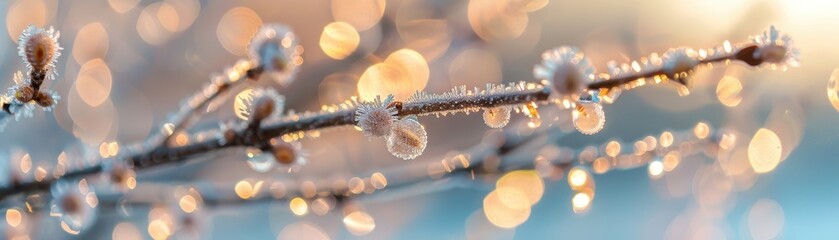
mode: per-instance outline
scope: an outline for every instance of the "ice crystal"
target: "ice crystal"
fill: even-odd
[[[383,102],[378,95],[374,101],[364,103],[359,106],[356,112],[355,119],[365,136],[372,137],[379,137],[387,135],[391,130],[393,123],[398,119],[396,118],[397,110],[393,107],[389,107],[389,105],[394,99],[393,95],[389,95]]]
[[[413,159],[422,154],[427,144],[427,133],[423,126],[413,118],[405,118],[395,122],[391,131],[388,135],[386,142],[388,150],[394,156],[407,160]]]
[[[580,132],[587,135],[593,135],[602,130],[605,124],[605,114],[600,104],[592,102],[580,102],[572,113],[573,126]]]
[[[511,108],[506,106],[500,106],[502,107],[489,108],[484,110],[483,114],[483,118],[486,125],[492,128],[502,128],[507,125],[510,119],[511,112]]]

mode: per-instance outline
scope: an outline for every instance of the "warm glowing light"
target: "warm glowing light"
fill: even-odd
[[[344,59],[355,51],[359,44],[360,40],[359,34],[353,26],[344,22],[333,22],[324,27],[324,28],[320,38],[319,44],[324,53],[328,56],[334,59]]]
[[[828,98],[832,106],[838,111],[839,111],[839,68],[836,68],[832,73],[829,79],[827,88],[827,92]]]
[[[360,98],[366,101],[370,101],[374,100],[376,96],[386,96],[392,93],[397,100],[405,100],[413,93],[412,89],[411,80],[404,68],[387,62],[382,62],[371,66],[366,69],[359,79],[357,86]]]
[[[512,39],[517,38],[522,35],[528,24],[529,19],[526,12],[516,11],[508,11],[502,6],[507,1],[483,0],[470,0],[467,9],[467,14],[469,22],[472,28],[479,37],[485,40],[504,39]]]
[[[360,194],[365,189],[365,185],[363,180],[357,177],[354,177],[349,180],[348,184],[350,192],[354,194]]]
[[[360,211],[356,211],[349,214],[343,218],[343,222],[348,231],[353,234],[357,236],[361,236],[366,235],[373,231],[376,226],[374,220],[371,216],[366,213]]]
[[[666,131],[662,133],[659,139],[660,145],[665,148],[669,147],[673,144],[674,140],[674,137],[672,133],[668,131]]]
[[[531,205],[538,203],[544,192],[544,184],[542,179],[536,171],[532,170],[519,170],[510,172],[501,177],[496,183],[496,189],[509,188],[516,189],[523,193]]]
[[[377,173],[372,174],[370,180],[370,181],[374,188],[378,189],[382,189],[386,187],[387,185],[387,180],[385,176],[381,173],[379,172],[375,172]]]
[[[740,94],[743,88],[742,84],[740,82],[737,78],[730,76],[724,76],[719,82],[717,86],[716,91],[717,97],[722,104],[728,107],[735,107],[741,102],[742,98]]]
[[[503,228],[514,228],[523,223],[529,218],[531,211],[529,201],[524,193],[523,193],[517,189],[509,188],[502,188],[491,192],[483,199],[483,207],[484,213],[488,220],[495,226]]]
[[[6,24],[7,30],[12,41],[16,43],[21,32],[30,24],[41,27],[45,26],[48,20],[53,17],[55,10],[47,8],[55,6],[49,6],[42,0],[28,0],[26,1],[21,1],[7,2],[4,6],[8,7],[8,11],[6,15]]]
[[[595,173],[599,174],[603,174],[609,171],[611,167],[611,162],[607,159],[605,157],[602,157],[595,159],[592,164],[592,168]]]
[[[580,188],[586,185],[587,181],[588,181],[589,175],[586,170],[583,169],[578,167],[577,167],[570,169],[568,176],[568,182],[570,186],[574,189]]]
[[[28,174],[32,167],[32,160],[29,154],[27,153],[25,154],[24,154],[20,161],[20,166],[19,166],[21,171],[26,174],[27,172]]]
[[[112,239],[127,240],[142,240],[141,233],[139,229],[129,222],[124,222],[117,224],[113,231],[112,235]]]
[[[766,173],[775,169],[781,160],[782,148],[781,142],[777,135],[771,130],[764,128],[760,128],[751,140],[748,147],[748,158],[753,170],[757,173]]]
[[[329,236],[320,228],[316,225],[308,222],[298,222],[287,225],[283,228],[279,234],[277,240],[294,240],[298,239],[317,240],[330,240]]]
[[[189,195],[184,195],[186,196],[181,197],[179,201],[179,205],[182,211],[186,213],[190,213],[194,212],[197,208],[197,202],[195,198],[193,196]]]
[[[663,165],[663,169],[668,172],[673,170],[679,165],[681,156],[678,151],[672,151],[670,152],[669,152],[664,156],[662,161]]]
[[[107,31],[100,22],[93,22],[83,27],[77,32],[76,37],[73,43],[72,51],[73,57],[78,63],[84,63],[97,58],[103,58],[106,56],[109,46],[109,39]]]
[[[621,148],[621,146],[619,142],[615,141],[611,141],[607,143],[605,148],[605,152],[608,156],[615,157],[619,154],[620,154]]]
[[[657,179],[661,177],[664,171],[664,164],[660,161],[653,161],[649,163],[648,168],[648,172],[651,178],[656,179]]]
[[[289,207],[293,214],[297,215],[298,216],[303,216],[307,214],[308,212],[308,205],[306,201],[301,198],[297,197],[292,199],[289,203]]]
[[[6,212],[6,221],[9,226],[13,227],[17,227],[22,223],[23,217],[22,213],[17,209],[8,209]]]
[[[76,78],[75,88],[82,100],[83,101],[92,107],[97,107],[106,101],[111,93],[111,87],[113,84],[113,80],[111,76],[111,70],[105,62],[100,58],[96,58],[85,63],[79,70],[79,74]]]
[[[168,224],[162,220],[161,219],[157,219],[150,222],[147,229],[149,234],[153,239],[158,240],[163,240],[168,238],[172,234],[172,230]]]
[[[125,13],[130,10],[134,8],[141,0],[108,0],[109,5],[110,5],[113,10],[119,13]]]
[[[242,199],[248,199],[253,197],[254,193],[253,188],[250,182],[243,180],[237,183],[234,188],[236,195]]]
[[[697,138],[702,139],[707,138],[710,133],[710,128],[706,123],[702,122],[701,122],[697,124],[694,129],[694,133]]]
[[[591,202],[592,200],[591,196],[584,192],[577,192],[572,198],[572,203],[573,211],[576,213],[582,213],[587,211],[590,207]]]
[[[251,39],[257,31],[262,22],[261,18],[252,9],[244,7],[236,7],[227,11],[222,17],[216,30],[217,37],[223,48],[232,54],[239,56],[245,56],[247,47]]]
[[[333,18],[339,21],[347,22],[357,29],[361,31],[367,30],[376,25],[383,16],[386,5],[386,0],[333,0],[331,6]]]
[[[406,73],[410,80],[411,91],[414,92],[423,90],[426,86],[428,82],[430,74],[429,66],[423,56],[419,53],[411,49],[404,48],[391,53],[384,61],[388,63],[401,68]],[[395,87],[387,85],[396,82],[385,82],[388,89],[400,89],[400,87]]]
[[[760,199],[752,206],[748,214],[748,226],[750,234],[754,239],[763,240],[776,239],[782,230],[784,225],[784,213],[782,207],[775,201],[768,199]]]
[[[177,21],[178,16],[169,3],[165,2],[156,2],[148,5],[140,12],[136,25],[136,29],[141,38],[146,42],[152,45],[159,45],[164,43],[172,37],[174,32],[170,29],[173,24],[172,21]]]

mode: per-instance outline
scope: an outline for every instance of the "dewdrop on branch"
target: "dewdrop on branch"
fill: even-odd
[[[29,25],[20,36],[18,42],[18,51],[24,62],[29,69],[33,70],[35,74],[46,74],[47,71],[51,72],[49,76],[52,78],[55,76],[55,71],[50,71],[55,68],[56,63],[62,49],[59,45],[58,40],[60,33],[56,31],[51,27],[47,29],[38,28],[33,25]]]
[[[261,27],[252,39],[248,47],[248,55],[252,62],[256,63],[267,75],[275,81],[284,85],[288,84],[293,80],[293,76],[302,62],[302,58],[300,55],[303,49],[297,45],[297,40],[296,36],[289,27],[281,24],[266,24]]]
[[[274,139],[271,145],[262,150],[252,147],[246,149],[247,165],[253,170],[260,173],[264,173],[274,169],[284,172],[292,173],[300,170],[307,162],[307,153],[302,149],[302,145],[298,142],[286,142]]]
[[[535,78],[549,82],[553,90],[552,99],[577,99],[586,89],[588,84],[594,80],[594,68],[590,61],[576,48],[564,46],[545,51],[542,55],[542,60],[541,64],[535,66],[533,72]]]
[[[592,135],[597,133],[603,129],[605,124],[605,114],[600,104],[591,102],[580,102],[572,113],[572,119],[574,127],[581,133],[588,135]]]
[[[422,154],[427,144],[427,133],[423,126],[413,118],[405,118],[394,122],[391,130],[386,139],[387,148],[392,155],[407,160],[413,159]]]
[[[387,135],[393,127],[393,123],[398,120],[396,116],[397,112],[396,106],[390,106],[394,99],[394,95],[389,95],[383,102],[378,95],[372,102],[365,102],[360,105],[356,111],[355,116],[355,120],[365,136],[372,137],[379,137]]]
[[[483,119],[486,125],[492,128],[502,128],[506,126],[510,120],[511,108],[506,106],[497,107],[485,109],[483,113]]]

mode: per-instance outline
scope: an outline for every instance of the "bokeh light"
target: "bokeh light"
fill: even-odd
[[[343,218],[343,222],[347,229],[351,233],[355,235],[360,236],[366,235],[373,231],[376,226],[374,220],[371,216],[364,212],[356,211],[349,214]]]
[[[771,130],[764,128],[760,128],[755,134],[751,140],[748,147],[748,158],[753,170],[757,173],[766,173],[775,169],[781,160],[782,145],[780,140],[776,134]]]
[[[359,44],[360,40],[359,34],[353,26],[344,22],[332,22],[324,27],[319,43],[320,47],[326,55],[334,59],[344,59],[355,51]]]
[[[239,56],[246,56],[246,48],[251,39],[257,31],[262,22],[261,18],[252,9],[245,7],[236,7],[227,11],[222,17],[217,27],[216,33],[219,42],[221,43],[222,47],[230,53]]]

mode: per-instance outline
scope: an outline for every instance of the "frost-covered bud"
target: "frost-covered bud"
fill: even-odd
[[[234,111],[237,117],[243,120],[249,120],[253,118],[258,121],[268,118],[281,116],[285,105],[285,97],[281,95],[275,90],[271,88],[259,88],[255,89],[248,89],[243,91],[236,95],[234,102]]]
[[[676,80],[682,80],[686,78],[686,74],[690,72],[699,64],[699,60],[696,58],[697,54],[693,49],[687,48],[679,48],[675,49],[671,49],[664,53],[662,59],[663,65],[663,69],[667,77]],[[687,82],[680,81],[684,86]]]
[[[798,58],[800,54],[798,50],[793,47],[793,41],[791,37],[781,33],[772,25],[769,30],[764,32],[762,35],[752,37],[753,42],[758,46],[757,50],[754,53],[754,57],[768,63],[770,63],[776,66],[780,65],[782,70],[788,66],[797,67],[799,66],[799,62]]]
[[[266,118],[271,115],[274,111],[275,106],[275,102],[269,97],[264,96],[254,100],[253,108],[251,114],[251,118],[250,120],[255,122],[264,120]]]
[[[14,96],[16,100],[22,103],[26,103],[34,99],[35,99],[36,93],[34,89],[30,86],[20,86],[21,87],[16,90]]]
[[[356,111],[355,120],[365,136],[372,137],[379,137],[387,135],[391,131],[393,124],[397,119],[396,116],[397,112],[395,104],[391,105],[394,99],[393,95],[389,95],[383,102],[378,95],[375,100],[371,102],[366,102],[361,104]]]
[[[134,170],[123,161],[114,161],[105,166],[105,171],[107,179],[112,185],[116,189],[122,191],[133,189],[136,187],[136,174]]]
[[[56,103],[55,102],[53,98],[49,93],[43,92],[38,92],[37,96],[35,99],[38,105],[44,108],[47,108],[52,106]]]
[[[19,54],[23,59],[27,66],[37,72],[44,72],[54,68],[61,49],[57,40],[60,34],[51,27],[47,29],[38,28],[33,25],[29,25],[20,36],[18,42],[18,46]]]
[[[96,216],[96,208],[98,200],[95,194],[86,183],[82,184],[76,181],[60,181],[53,184],[51,191],[52,201],[51,205],[50,215],[59,217],[61,221],[69,230],[79,232],[83,231],[89,228],[95,220]]]
[[[600,104],[591,102],[579,102],[576,109],[572,113],[572,119],[574,127],[581,133],[588,135],[592,135],[597,133],[603,129],[605,125],[605,114]]]
[[[386,140],[387,148],[392,155],[407,160],[413,159],[422,154],[427,144],[427,133],[423,126],[415,120],[411,118],[406,118],[395,122]]]
[[[297,158],[297,151],[292,144],[284,142],[279,143],[272,146],[272,153],[276,161],[281,164],[292,164]]]
[[[293,80],[292,76],[297,70],[298,66],[302,63],[302,59],[300,55],[302,48],[298,48],[296,36],[289,27],[279,24],[268,24],[262,26],[252,39],[248,47],[248,54],[250,59],[261,67],[265,74],[267,74],[277,82],[283,84],[288,84]]]
[[[257,148],[248,148],[246,151],[248,164],[254,171],[262,173],[267,172],[272,169],[278,169],[278,170],[291,173],[299,171],[307,162],[307,153],[303,150],[302,145],[298,142],[284,142],[280,140],[268,147],[264,151]]]
[[[587,84],[593,82],[594,78],[594,67],[587,58],[574,47],[563,46],[558,48],[548,50],[542,54],[542,62],[534,67],[533,73],[535,78],[548,81],[557,95],[559,95],[554,97],[574,99],[579,96],[587,89]]]
[[[510,107],[503,106],[501,107],[497,107],[493,108],[485,109],[483,113],[483,118],[486,125],[492,128],[502,128],[507,125],[510,119],[511,111]]]

